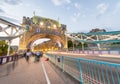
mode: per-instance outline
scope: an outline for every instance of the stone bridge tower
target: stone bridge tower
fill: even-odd
[[[66,29],[66,25],[62,24],[61,25],[58,21],[47,18],[45,18],[38,16],[34,16],[31,18],[27,17],[23,17],[22,26],[28,31],[22,36],[21,36],[19,44],[19,50],[26,50],[27,48],[31,48],[32,43],[37,40],[43,38],[50,38],[54,42],[58,43],[57,42],[61,43],[62,47],[61,45],[61,48],[65,48],[66,50],[67,46],[67,40],[65,35]]]

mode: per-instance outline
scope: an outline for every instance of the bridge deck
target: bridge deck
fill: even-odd
[[[34,59],[32,56],[29,63],[28,64],[24,58],[18,60],[18,61],[7,63],[9,64],[0,65],[0,84],[78,84],[78,82],[73,79],[71,81],[71,78],[67,75],[65,75],[62,71],[57,68],[52,64],[48,61],[45,61],[45,60],[43,57],[40,62],[36,63],[34,63]]]

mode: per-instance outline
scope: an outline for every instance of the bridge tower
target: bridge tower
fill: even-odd
[[[62,46],[60,47],[63,49],[67,49],[67,38],[66,40],[67,36],[66,38],[65,33],[67,31],[66,26],[67,25],[61,24],[57,21],[52,19],[40,17],[41,16],[33,16],[32,18],[28,17],[23,16],[25,17],[23,17],[22,25],[25,29],[26,27],[27,32],[22,36],[21,36],[19,44],[19,50],[26,50],[27,48],[31,48],[31,46],[34,42],[35,41],[39,39],[45,38],[49,38],[49,39],[53,40],[53,42],[59,43],[57,42],[61,43]]]

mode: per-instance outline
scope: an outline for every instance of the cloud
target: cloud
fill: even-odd
[[[59,6],[66,3],[68,4],[71,3],[71,0],[52,0],[53,4],[57,6]]]
[[[5,16],[0,16],[0,18],[1,18],[10,22],[18,25],[20,24],[20,21],[17,19],[7,15],[3,15]]]
[[[81,9],[81,5],[78,3],[74,3],[74,7],[78,9]]]
[[[77,22],[79,19],[81,15],[80,13],[74,13],[72,17],[71,18],[73,22]]]
[[[86,16],[85,14],[81,14],[79,11],[78,13],[74,13],[72,17],[71,15],[71,20],[74,22],[78,22],[82,17],[82,19],[87,17]]]
[[[0,13],[5,13],[5,11],[0,8]]]
[[[114,13],[117,14],[115,13],[120,13],[120,2],[118,2],[115,7]]]
[[[97,5],[97,8],[100,14],[104,14],[107,10],[108,9],[108,5],[104,3],[100,3],[102,4]]]
[[[4,0],[4,2],[10,5],[18,5],[23,1],[19,0]]]

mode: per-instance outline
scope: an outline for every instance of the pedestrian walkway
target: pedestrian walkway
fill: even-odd
[[[49,61],[45,61],[45,60],[44,56],[40,61],[41,62],[34,63],[34,59],[32,56],[29,63],[26,62],[25,58],[22,58],[15,62],[11,62],[7,64],[1,65],[0,66],[0,84],[78,84],[79,82],[73,79],[68,75],[64,73],[59,69],[51,63]]]

